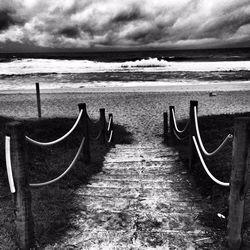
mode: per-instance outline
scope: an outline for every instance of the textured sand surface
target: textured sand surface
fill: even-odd
[[[98,108],[105,107],[106,111],[113,113],[115,122],[124,125],[128,131],[132,132],[134,140],[133,145],[118,145],[106,155],[103,170],[92,179],[89,185],[79,188],[76,194],[75,205],[82,208],[82,213],[71,220],[75,230],[66,232],[59,242],[46,247],[46,249],[145,249],[222,249],[216,235],[208,228],[203,227],[196,219],[203,206],[208,206],[195,191],[191,185],[186,170],[178,159],[178,154],[171,149],[162,144],[160,136],[162,132],[162,120],[163,112],[168,110],[169,105],[176,106],[177,119],[188,117],[190,100],[199,100],[199,115],[242,112],[250,111],[250,92],[234,92],[220,92],[214,97],[209,97],[207,92],[158,92],[88,93],[45,93],[41,95],[43,116],[48,117],[62,116],[69,117],[76,117],[78,112],[77,103],[86,102],[90,116],[98,118]],[[0,96],[0,115],[13,116],[19,118],[35,118],[37,114],[35,95],[27,94],[9,94]]]

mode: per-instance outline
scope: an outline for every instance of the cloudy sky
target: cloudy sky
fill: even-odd
[[[250,46],[250,0],[52,0],[0,0],[0,52],[11,51],[19,51],[40,50],[44,48],[61,49],[97,50],[114,49],[133,49],[164,48],[168,49],[177,48],[184,48],[233,47],[237,46],[242,47]]]

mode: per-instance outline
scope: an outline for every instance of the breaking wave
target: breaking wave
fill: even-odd
[[[69,73],[71,74],[78,73],[113,72],[175,72],[185,71],[189,72],[230,71],[250,71],[250,61],[208,61],[198,62],[184,61],[180,62],[176,61],[169,61],[164,59],[152,58],[147,58],[134,61],[118,62],[102,62],[87,60],[69,60],[47,59],[23,59],[6,61],[0,62],[0,75],[15,75],[38,74],[48,74],[54,73],[58,74]]]

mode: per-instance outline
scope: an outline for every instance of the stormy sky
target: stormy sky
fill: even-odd
[[[84,50],[107,49],[142,49],[155,48],[178,49],[222,47],[250,47],[250,0],[124,0],[0,0],[0,51],[37,50],[42,48],[63,49],[80,49]]]

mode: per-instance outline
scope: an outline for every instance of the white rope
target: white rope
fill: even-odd
[[[32,139],[27,136],[25,137],[27,141],[28,141],[33,144],[41,146],[48,146],[53,145],[63,140],[71,134],[74,130],[78,124],[81,118],[83,111],[84,110],[81,110],[76,121],[72,127],[65,135],[61,137],[56,140],[49,142],[42,142],[36,141]]]
[[[85,138],[84,136],[82,140],[82,141],[78,150],[73,160],[70,165],[61,175],[56,178],[46,182],[41,183],[29,184],[31,187],[39,187],[47,185],[54,183],[59,180],[66,175],[75,164],[79,157],[84,144]]]
[[[178,135],[175,130],[173,130],[174,134],[179,141],[182,141],[188,138],[188,135],[182,138],[178,136]]]
[[[112,139],[113,134],[113,130],[111,130],[110,135],[108,141],[108,143],[110,143]]]
[[[195,125],[195,126],[198,139],[198,141],[203,153],[208,156],[210,156],[214,155],[225,145],[227,141],[233,138],[233,135],[229,134],[220,145],[218,148],[211,152],[206,151],[205,147],[204,146],[200,135],[198,121],[197,114],[197,110],[195,106],[194,108]]]
[[[183,130],[178,129],[176,120],[175,116],[175,112],[173,108],[172,111],[172,115],[175,129],[178,133],[182,133],[185,132],[189,124],[189,119],[187,122]]]
[[[112,119],[114,118],[110,117],[108,125],[107,131],[110,131]]]
[[[198,154],[203,167],[210,178],[216,183],[222,186],[228,186],[231,184],[224,182],[222,182],[215,178],[208,169],[205,163],[201,153],[197,142],[195,136],[192,136],[192,138],[196,148]]]
[[[13,177],[11,162],[11,158],[10,145],[10,138],[11,137],[7,136],[5,138],[5,154],[6,164],[8,179],[9,184],[11,193],[15,193],[15,187]]]
[[[102,134],[102,130],[101,129],[96,137],[94,137],[90,135],[89,138],[94,141],[98,140]]]

